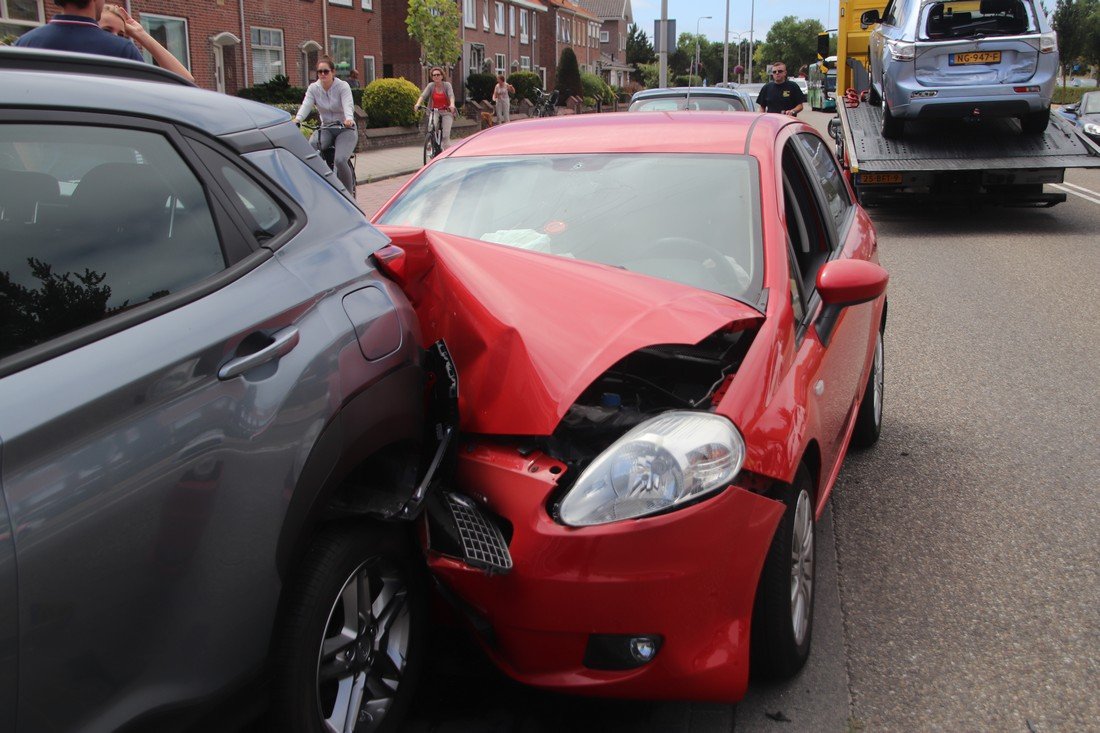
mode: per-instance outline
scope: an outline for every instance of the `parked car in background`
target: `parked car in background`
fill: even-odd
[[[1040,3],[1033,0],[937,0],[930,2],[889,0],[883,11],[868,10],[860,18],[863,27],[874,26],[869,37],[871,103],[883,105],[882,133],[885,138],[901,137],[906,120],[933,117],[969,118],[1018,117],[1024,133],[1042,133],[1049,122],[1051,100],[1059,65],[1056,38]]]
[[[272,702],[272,721],[262,729],[313,732],[394,725],[407,705],[422,662],[426,591],[409,521],[424,430],[423,360],[415,316],[402,292],[375,267],[371,254],[387,243],[356,208],[284,111],[201,89],[153,66],[96,56],[0,48],[0,623],[0,731],[233,730]]]
[[[800,670],[810,651],[815,582],[815,530],[850,444],[871,446],[881,432],[887,273],[877,264],[876,235],[824,139],[810,126],[786,117],[674,111],[665,114],[585,115],[492,128],[452,148],[420,171],[373,218],[395,245],[381,262],[415,302],[425,343],[446,340],[457,374],[461,449],[445,491],[450,511],[429,512],[424,538],[429,567],[487,652],[510,676],[541,688],[638,699],[738,700],[746,689],[751,658],[760,674],[787,677]],[[479,529],[474,553],[454,539],[456,518]]]
[[[679,110],[746,111],[752,109],[746,104],[742,95],[724,87],[712,86],[708,87],[677,87],[649,89],[638,91],[632,96],[628,111],[635,112],[670,111]]]
[[[1062,107],[1060,111],[1063,117],[1071,121],[1077,129],[1094,141],[1100,143],[1100,91],[1091,91],[1082,95],[1081,100],[1077,103]]]

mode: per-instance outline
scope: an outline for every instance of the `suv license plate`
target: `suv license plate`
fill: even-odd
[[[898,173],[860,173],[859,183],[862,185],[875,184],[902,184],[902,174]]]
[[[1001,51],[988,51],[986,52],[972,52],[952,54],[949,61],[950,65],[990,64],[999,63],[1001,60]]]

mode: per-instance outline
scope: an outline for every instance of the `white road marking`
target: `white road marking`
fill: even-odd
[[[1060,185],[1058,184],[1049,184],[1054,188],[1084,199],[1093,203],[1100,204],[1100,194],[1096,197],[1089,196],[1065,187],[1067,185],[1073,185],[1071,184]]]
[[[1075,184],[1063,181],[1062,185],[1066,186],[1091,195],[1100,198],[1100,192],[1094,191]]]

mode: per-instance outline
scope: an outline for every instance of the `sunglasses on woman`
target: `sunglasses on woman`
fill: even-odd
[[[327,75],[332,73],[331,69],[318,69],[317,72],[320,75]]]

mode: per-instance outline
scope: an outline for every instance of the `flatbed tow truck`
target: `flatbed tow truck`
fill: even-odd
[[[983,203],[1026,206],[1052,206],[1066,200],[1066,193],[1044,191],[1044,184],[1062,183],[1066,168],[1100,168],[1100,146],[1082,135],[1054,112],[1044,134],[1024,135],[1015,119],[907,121],[902,139],[888,140],[881,135],[882,109],[861,99],[855,107],[846,106],[844,90],[855,89],[858,95],[869,87],[868,29],[861,28],[860,18],[865,10],[881,9],[886,0],[840,0],[837,36],[837,117],[829,127],[837,144],[837,157],[848,171],[861,203],[867,205],[929,201],[936,203]],[[819,57],[828,57],[828,35],[819,36]]]

